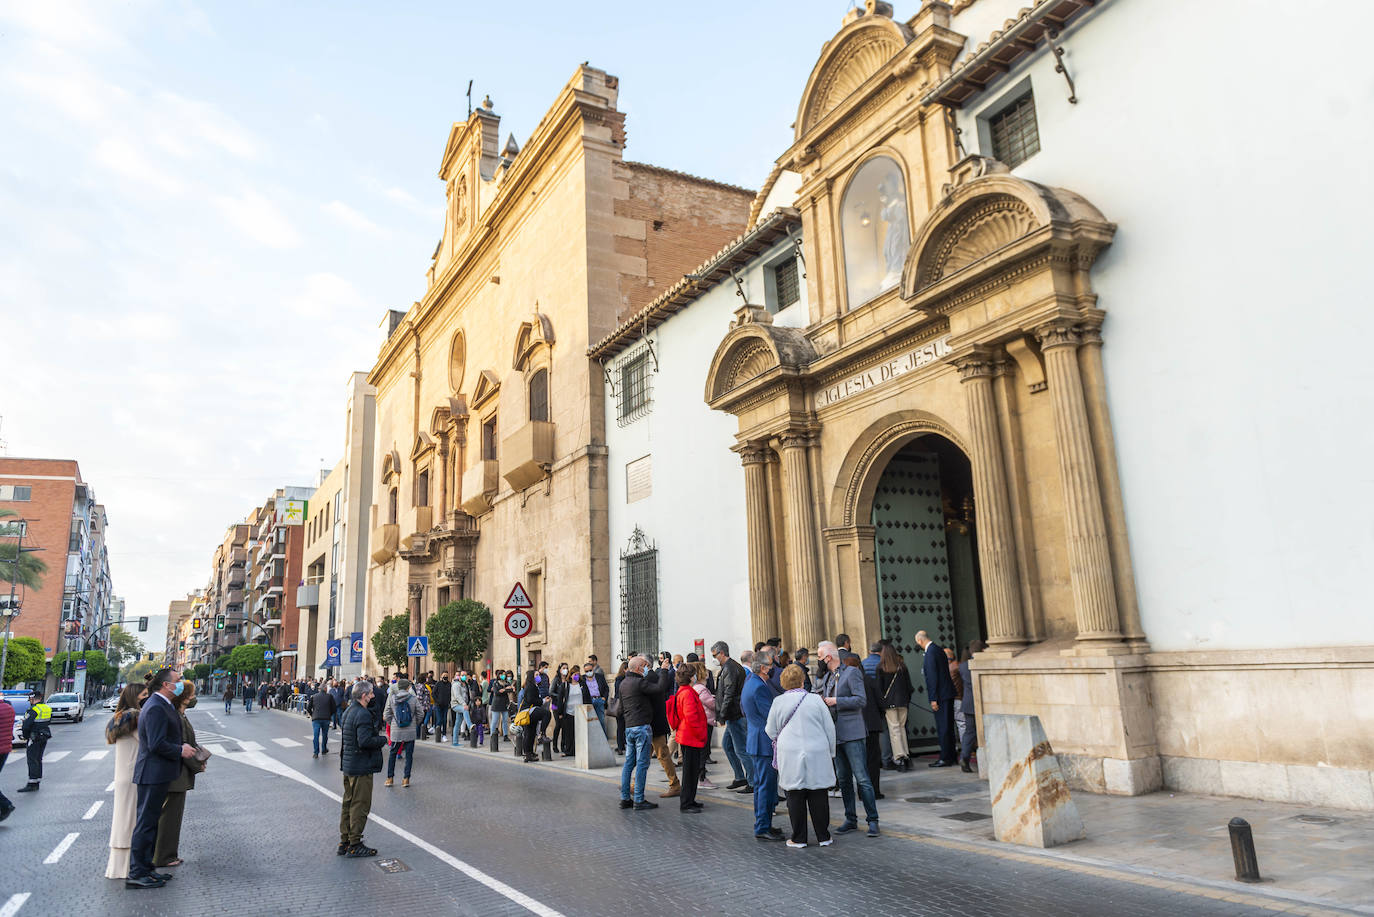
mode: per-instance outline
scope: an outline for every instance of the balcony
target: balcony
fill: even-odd
[[[242,604],[244,596],[244,590],[241,588],[229,588],[225,594],[225,603],[230,606],[238,604]]]
[[[229,560],[231,567],[243,567],[247,560],[247,551],[244,547],[234,546],[229,553]]]
[[[491,500],[499,490],[499,472],[497,460],[479,460],[462,475],[462,493],[466,496],[461,505],[464,512],[472,516],[478,516],[490,510],[492,505]]]
[[[554,443],[555,423],[544,421],[530,421],[502,441],[502,456],[506,469],[502,475],[514,490],[521,491],[541,481],[547,476],[554,459]]]
[[[371,554],[373,562],[377,564],[384,564],[397,553],[399,546],[399,525],[392,523],[387,523],[374,528],[371,533]]]
[[[308,582],[297,587],[296,596],[296,604],[298,608],[315,608],[319,607],[320,583],[317,577],[314,582]]]
[[[227,585],[231,587],[241,587],[245,584],[246,576],[244,568],[240,566],[231,568],[226,581]]]

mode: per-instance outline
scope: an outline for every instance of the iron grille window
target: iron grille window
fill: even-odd
[[[651,655],[657,651],[659,638],[659,615],[657,595],[657,551],[655,546],[646,543],[642,533],[637,528],[629,549],[621,552],[621,651],[625,654],[636,652]]]
[[[643,347],[623,361],[619,365],[618,410],[618,423],[623,426],[648,413],[652,402],[650,356],[647,347]]]
[[[776,295],[776,311],[782,311],[800,300],[798,267],[795,259],[790,259],[775,267],[774,272]]]
[[[989,119],[988,125],[990,132],[994,157],[1012,169],[1039,151],[1038,129],[1032,92],[1028,91]]]

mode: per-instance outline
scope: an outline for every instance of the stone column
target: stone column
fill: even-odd
[[[409,621],[409,634],[413,636],[423,633],[422,607],[424,586],[420,584],[412,583],[407,586]],[[421,658],[412,656],[408,661],[407,669],[412,680],[417,676],[421,665]]]
[[[811,511],[812,503],[807,451],[810,434],[802,431],[786,431],[779,436],[782,455],[783,485],[786,503],[786,541],[793,621],[791,639],[793,645],[813,648],[825,638],[817,554],[818,538]]]
[[[1079,649],[1095,651],[1123,651],[1106,526],[1097,471],[1077,355],[1081,336],[1070,320],[1056,320],[1036,329],[1046,366],[1063,494],[1071,588],[1076,610]]]
[[[777,634],[779,625],[774,586],[773,541],[768,502],[768,486],[767,473],[768,451],[766,443],[748,442],[738,449],[744,467],[747,526],[749,589],[753,643]]]
[[[448,485],[450,474],[449,459],[450,455],[448,431],[444,430],[439,433],[438,442],[439,467],[438,482],[438,518],[436,522],[440,525],[447,526],[449,509],[448,498]]]
[[[1142,628],[1125,518],[1124,504],[1112,425],[1105,395],[1105,376],[1103,367],[1101,325],[1104,313],[1093,309],[1086,324],[1080,326],[1082,341],[1078,356],[1102,492],[1102,498],[1113,565],[1113,574],[1122,632],[1127,644],[1140,651],[1148,648]]]
[[[983,586],[989,646],[993,651],[1013,651],[1027,644],[1021,601],[1014,533],[994,385],[1000,366],[992,354],[980,351],[956,361],[966,396],[970,422],[972,455],[971,460],[977,515],[976,539]]]

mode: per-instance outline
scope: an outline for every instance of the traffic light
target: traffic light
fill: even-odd
[[[199,630],[203,623],[201,617],[194,617],[192,620],[192,630]]]
[[[184,652],[186,646],[185,641],[179,641],[179,652]]]
[[[216,630],[225,630],[226,614],[218,614],[216,617]]]

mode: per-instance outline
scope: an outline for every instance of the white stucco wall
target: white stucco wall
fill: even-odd
[[[737,421],[732,415],[710,410],[703,400],[707,373],[712,359],[740,303],[733,281],[714,287],[651,333],[659,369],[652,379],[652,412],[623,427],[618,424],[616,400],[606,389],[608,461],[612,644],[617,665],[622,652],[620,624],[621,555],[637,525],[658,548],[661,645],[656,648],[686,655],[700,638],[708,648],[715,640],[726,639],[734,654],[751,642],[743,468],[732,450]],[[764,302],[764,266],[786,255],[791,243],[781,243],[739,272],[751,302]],[[626,464],[647,455],[652,455],[653,495],[627,504]],[[795,326],[806,322],[805,282],[801,302],[778,314],[774,320]],[[606,364],[618,385],[618,364],[633,347]]]
[[[1367,575],[1374,566],[1374,477],[1368,457],[1374,452],[1374,363],[1364,351],[1374,326],[1369,283],[1364,275],[1371,239],[1363,214],[1374,194],[1366,153],[1374,142],[1374,99],[1362,40],[1374,27],[1374,6],[1321,0],[1276,12],[1242,0],[1176,5],[1110,0],[1061,37],[1079,101],[1071,106],[1065,82],[1044,50],[992,86],[960,115],[968,148],[980,152],[975,117],[998,109],[1004,93],[1028,75],[1035,93],[1041,151],[1014,171],[1022,177],[1079,192],[1119,226],[1115,241],[1094,268],[1094,284],[1107,313],[1104,357],[1145,632],[1155,649],[1227,649],[1374,644]],[[989,36],[970,30],[993,19],[995,29],[1025,3],[984,0],[954,22],[975,46]],[[1274,35],[1315,29],[1324,37],[1317,56],[1277,52]]]

